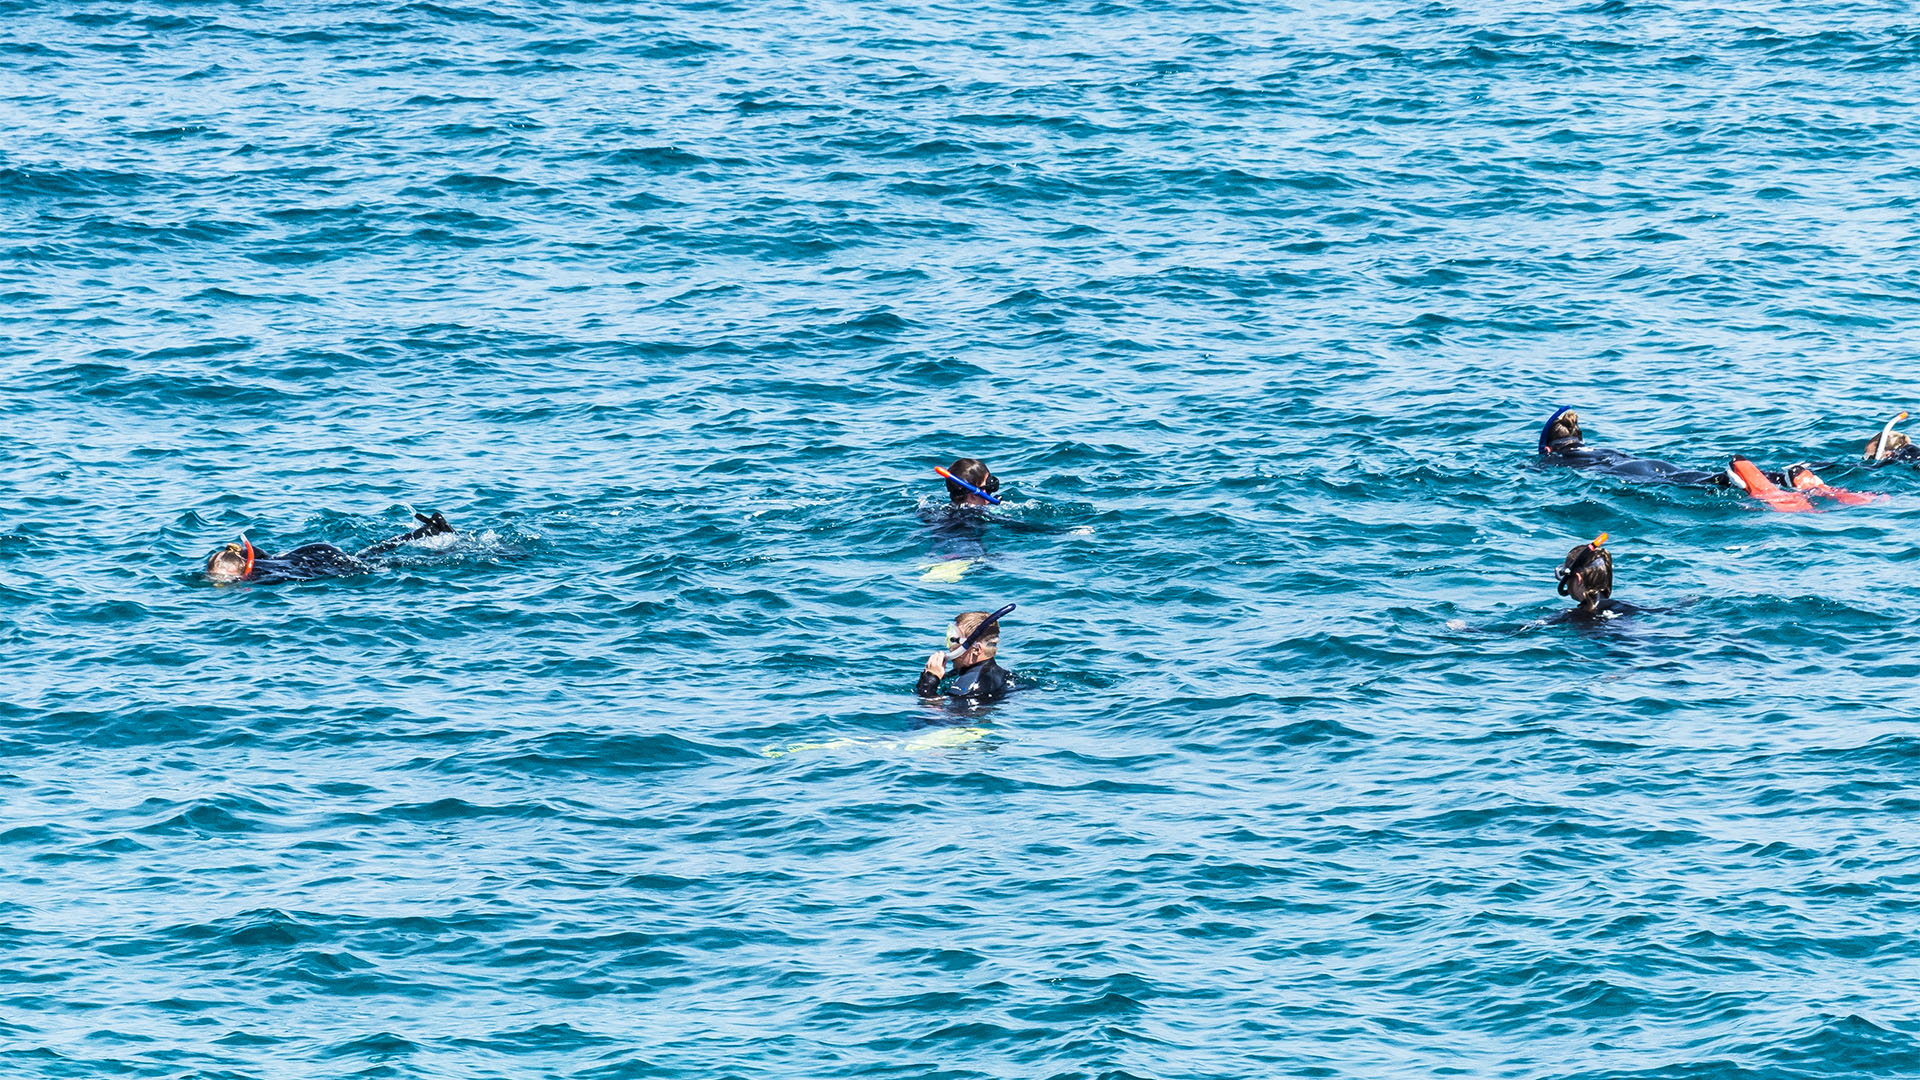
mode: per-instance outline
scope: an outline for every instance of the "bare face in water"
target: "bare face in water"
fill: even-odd
[[[248,544],[230,542],[226,547],[210,556],[206,565],[206,575],[218,581],[243,580],[250,571],[253,561],[253,554]]]

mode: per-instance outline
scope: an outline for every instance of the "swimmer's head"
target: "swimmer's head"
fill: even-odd
[[[984,463],[973,458],[962,458],[954,461],[947,471],[952,475],[990,494],[997,492],[1000,483]],[[946,482],[951,504],[959,506],[989,506],[988,501],[969,491],[962,485],[949,478]]]
[[[206,564],[206,574],[216,580],[241,580],[252,574],[256,553],[249,542],[243,538],[239,541],[230,543],[209,557]]]
[[[1554,413],[1543,427],[1539,439],[1539,452],[1543,454],[1564,452],[1581,447],[1583,443],[1578,414],[1568,407],[1564,407]]]
[[[953,661],[957,667],[969,667],[996,657],[1000,625],[996,621],[984,634]],[[992,613],[982,611],[964,612],[956,617],[947,630],[947,643],[949,650],[958,648]]]
[[[1559,594],[1570,597],[1584,609],[1590,611],[1602,600],[1610,596],[1612,579],[1612,557],[1602,546],[1608,536],[1603,533],[1593,541],[1576,547],[1569,552],[1562,565],[1555,570]]]
[[[1892,430],[1894,424],[1907,418],[1908,413],[1902,412],[1889,421],[1882,431],[1871,439],[1866,445],[1864,455],[1868,461],[1879,461],[1912,445],[1910,438],[1903,433]]]

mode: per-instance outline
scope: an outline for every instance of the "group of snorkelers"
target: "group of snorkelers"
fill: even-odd
[[[996,663],[1000,620],[1016,606],[1011,603],[993,612],[969,611],[956,616],[947,629],[946,648],[930,655],[916,683],[915,692],[924,698],[944,698],[969,704],[987,703],[1005,697],[1012,687],[1012,676]],[[975,515],[998,503],[999,481],[981,460],[961,457],[945,468],[935,469],[947,487],[950,513]],[[948,685],[943,695],[941,689],[943,681]]]
[[[1564,406],[1549,417],[1539,434],[1538,453],[1544,464],[1594,470],[1629,480],[1676,485],[1739,488],[1776,511],[1811,510],[1810,495],[1856,505],[1878,497],[1826,486],[1812,466],[1799,462],[1776,472],[1761,469],[1745,456],[1736,456],[1719,472],[1686,468],[1612,449],[1589,447],[1574,409]],[[206,575],[218,582],[279,582],[367,573],[383,557],[412,541],[455,533],[444,516],[415,514],[419,527],[351,554],[329,543],[307,544],[277,555],[263,555],[244,537],[212,554],[206,562]],[[996,611],[962,611],[947,627],[945,648],[929,655],[914,689],[923,697],[977,704],[999,700],[1013,688],[1013,676],[996,662],[1001,619],[1016,607],[1010,603]],[[1577,604],[1566,616],[1584,619],[1609,618],[1642,610],[1613,598],[1613,559],[1604,534],[1571,550],[1555,572],[1559,593]],[[936,472],[945,482],[951,514],[978,515],[998,503],[999,481],[982,461],[962,457]],[[1920,448],[1893,426],[1908,416],[1902,411],[1865,445],[1864,456],[1869,466],[1895,462],[1920,463]]]
[[[260,553],[245,536],[210,555],[204,564],[207,577],[221,584],[244,582],[267,584],[356,575],[373,571],[382,559],[413,541],[456,533],[442,513],[414,514],[420,525],[410,531],[381,541],[351,554],[330,543],[309,543],[278,554]],[[951,699],[973,705],[1002,699],[1012,687],[1011,675],[996,663],[1000,620],[1015,607],[1009,604],[995,612],[970,611],[959,614],[948,627],[946,648],[929,657],[915,688],[922,697]],[[951,513],[973,513],[998,503],[999,480],[978,459],[962,458],[937,471],[947,485]]]
[[[1773,510],[1785,512],[1813,511],[1812,496],[1858,506],[1884,497],[1827,486],[1811,464],[1797,462],[1777,471],[1763,470],[1745,456],[1733,456],[1725,469],[1717,472],[1687,468],[1611,449],[1586,446],[1576,411],[1564,406],[1549,416],[1538,437],[1538,455],[1544,464],[1592,470],[1632,481],[1688,486],[1736,488]],[[1566,615],[1583,619],[1599,619],[1634,613],[1638,608],[1612,598],[1613,558],[1603,547],[1608,535],[1604,534],[1571,550],[1555,572],[1559,593],[1578,605]],[[1876,466],[1893,462],[1920,463],[1920,448],[1893,426],[1909,417],[1901,411],[1866,443],[1863,453],[1865,465]],[[1824,471],[1840,463],[1827,463],[1818,467]]]

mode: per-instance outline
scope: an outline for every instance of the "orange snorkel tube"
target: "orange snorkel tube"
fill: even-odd
[[[243,536],[242,541],[245,550],[246,560],[242,575],[242,577],[250,577],[254,570],[256,551],[248,539]]]

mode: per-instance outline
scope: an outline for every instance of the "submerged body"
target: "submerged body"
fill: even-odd
[[[1626,616],[1647,613],[1649,609],[1605,596],[1591,605],[1584,605],[1561,612],[1545,620],[1548,625],[1564,623],[1599,623]]]
[[[1012,685],[1011,674],[990,658],[972,666],[954,670],[948,679],[924,669],[916,685],[916,693],[924,697],[942,697],[941,682],[949,681],[943,696],[973,703],[996,701],[1006,696]]]
[[[247,580],[263,583],[306,580],[325,577],[351,576],[373,570],[372,564],[331,544],[322,542],[303,545],[278,555],[256,559],[253,571],[245,576]]]
[[[1725,480],[1721,474],[1683,467],[1657,459],[1639,457],[1622,451],[1604,448],[1577,447],[1570,450],[1546,454],[1542,457],[1552,464],[1581,469],[1588,469],[1635,482],[1668,484],[1683,486],[1722,486]]]
[[[410,532],[386,539],[352,555],[329,543],[307,544],[277,555],[262,555],[246,539],[228,545],[208,558],[206,574],[217,582],[247,581],[264,584],[356,575],[374,570],[373,559],[392,551],[409,542],[429,536],[452,534],[455,529],[437,512],[430,516],[415,514],[421,525]]]

